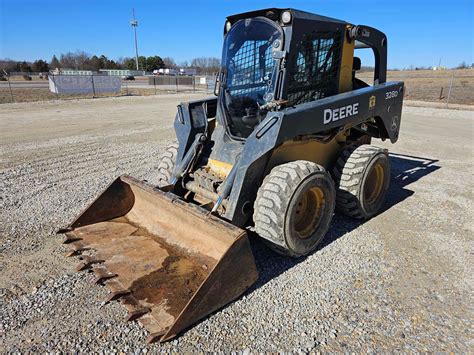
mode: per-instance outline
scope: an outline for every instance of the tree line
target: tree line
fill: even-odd
[[[136,70],[136,62],[135,58],[125,57],[121,57],[116,60],[111,59],[104,55],[91,55],[82,51],[61,53],[59,57],[54,54],[50,61],[42,59],[38,59],[32,62],[8,60],[0,60],[0,69],[9,72],[21,72],[25,73],[32,72],[46,72],[58,69],[69,69],[98,71],[101,69],[123,69]],[[217,72],[220,67],[220,59],[213,57],[206,57],[194,58],[190,62],[186,61],[178,63],[171,57],[165,57],[163,58],[158,55],[152,56],[138,56],[139,70],[151,71],[163,68],[193,68],[197,69],[198,74],[212,74]]]

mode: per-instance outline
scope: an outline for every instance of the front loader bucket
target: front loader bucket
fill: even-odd
[[[210,214],[202,208],[186,203],[173,194],[164,192],[129,176],[120,176],[67,228],[61,231],[66,234],[66,241],[72,248],[70,255],[78,255],[81,261],[77,270],[91,269],[97,276],[96,281],[107,285],[113,291],[108,300],[120,299],[128,310],[127,320],[137,319],[151,332],[147,342],[168,340],[204,317],[217,310],[238,297],[257,280],[258,275],[246,232]]]

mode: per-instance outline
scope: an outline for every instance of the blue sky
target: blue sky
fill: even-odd
[[[252,1],[248,0],[154,1],[96,1],[88,0],[64,1],[0,0],[0,58],[9,58],[17,60],[51,59],[52,55],[69,51],[82,50],[92,54],[103,54],[114,59],[134,55],[133,34],[129,24],[133,7],[139,22],[138,31],[139,53],[146,56],[158,54],[163,57],[172,57],[179,62],[201,56],[221,56],[222,30],[226,15],[267,7],[291,7],[341,19],[354,24],[365,24],[379,29],[387,34],[389,46],[389,68],[437,65],[441,57],[442,64],[452,68],[463,61],[473,63],[474,51],[473,0],[429,1],[404,0],[364,1],[313,0],[301,1]],[[369,64],[367,50],[362,56],[363,64]]]

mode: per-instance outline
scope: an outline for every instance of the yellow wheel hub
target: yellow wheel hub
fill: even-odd
[[[381,194],[385,178],[385,173],[383,167],[380,163],[375,163],[371,168],[368,175],[366,183],[364,187],[364,198],[367,204],[371,204],[375,203]]]
[[[323,205],[325,202],[323,191],[318,187],[314,187],[307,190],[300,198],[296,204],[293,212],[294,214],[294,228],[300,238],[306,238],[312,235],[318,226],[320,221],[321,213]]]

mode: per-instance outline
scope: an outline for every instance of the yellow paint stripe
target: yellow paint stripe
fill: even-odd
[[[230,172],[233,166],[233,165],[227,163],[212,159],[208,159],[208,163],[207,165],[210,169],[213,172],[218,175],[223,176],[227,176]]]

